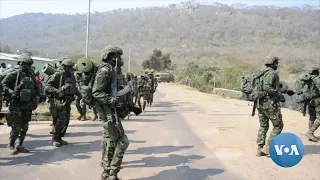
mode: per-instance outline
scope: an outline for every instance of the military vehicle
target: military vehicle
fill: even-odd
[[[172,82],[174,81],[174,77],[173,74],[169,73],[155,73],[155,78],[156,78],[158,83],[163,82],[169,82],[167,83]]]

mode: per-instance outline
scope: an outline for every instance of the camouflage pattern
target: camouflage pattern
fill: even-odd
[[[94,79],[97,71],[97,67],[94,66],[89,72],[82,72],[79,78],[82,78],[78,80],[79,84],[79,89],[82,95],[84,103],[83,101],[82,106],[77,107],[79,112],[80,110],[82,113],[82,117],[83,115],[86,120],[85,114],[86,116],[86,107],[88,104],[89,108],[92,108],[93,110],[94,116],[93,120],[97,120],[98,118],[98,114],[96,109],[94,105],[93,107],[93,102],[92,93],[89,94],[85,91],[89,90],[91,92],[94,84]],[[79,105],[81,105],[80,103],[80,99],[79,101]],[[91,97],[88,97],[89,96]]]
[[[138,104],[137,103],[138,97],[138,81],[137,83],[138,79],[137,81],[137,76],[134,76],[132,80],[132,88],[134,101],[134,105]]]
[[[22,63],[20,68],[14,71],[7,74],[4,78],[1,83],[6,97],[10,100],[9,108],[9,112],[6,117],[8,126],[11,126],[11,130],[10,134],[8,147],[11,153],[11,154],[24,153],[29,152],[28,149],[24,148],[23,145],[29,125],[28,123],[31,119],[32,111],[37,108],[37,99],[40,95],[40,90],[36,81],[34,72],[31,68],[33,61],[30,56],[23,54],[19,56],[19,59]],[[19,138],[19,144],[15,148],[15,141]]]
[[[258,98],[258,105],[257,107],[259,115],[260,128],[258,132],[257,143],[259,147],[263,147],[265,145],[269,146],[271,141],[276,135],[280,134],[283,128],[283,123],[281,111],[280,100],[284,99],[283,95],[278,91],[279,83],[279,77],[276,71],[268,67],[268,70],[261,79],[263,79],[262,88],[263,89],[260,96]],[[266,135],[268,131],[269,127],[269,119],[274,127],[266,143]]]
[[[150,85],[147,84],[147,78],[145,76],[141,76],[141,77],[138,82],[138,103],[139,107],[143,110],[145,110],[146,105],[147,103],[148,98],[149,100],[150,89]],[[141,98],[143,98],[143,105],[141,105]]]
[[[69,65],[63,65],[64,71],[55,72],[52,76],[51,74],[49,81],[48,79],[47,85],[45,89],[46,94],[50,94],[52,101],[52,105],[51,109],[52,115],[56,121],[54,126],[53,139],[52,137],[53,143],[56,147],[60,147],[61,145],[65,145],[68,143],[62,140],[62,138],[65,134],[67,130],[69,124],[71,107],[71,103],[75,100],[75,96],[82,97],[76,86],[76,81],[73,73],[72,72],[72,68],[71,64],[65,63]]]
[[[311,88],[311,100],[309,104],[309,109],[311,108],[312,113],[309,112],[310,116],[309,121],[309,130],[306,135],[309,139],[315,142],[319,141],[319,138],[314,136],[314,132],[319,128],[320,124],[320,80],[319,71],[317,75],[311,75],[312,83],[310,90]]]
[[[77,119],[80,120],[83,118],[83,120],[86,120],[86,105],[83,103],[81,103],[81,99],[80,97],[76,97],[76,99],[75,104],[78,111],[80,115]],[[77,87],[80,91],[81,93],[81,85],[83,80],[82,73],[78,71],[77,71],[73,74],[75,74],[76,84]]]
[[[92,90],[92,95],[94,98],[95,107],[96,107],[100,118],[103,122],[103,135],[101,144],[102,146],[102,165],[104,170],[101,176],[103,180],[110,177],[117,180],[117,175],[120,169],[124,154],[129,145],[129,140],[125,133],[121,122],[118,124],[115,123],[115,115],[112,107],[114,106],[114,100],[111,96],[112,89],[112,78],[119,78],[114,76],[114,67],[111,66],[110,61],[108,54],[111,52],[121,52],[119,48],[118,49],[111,46],[107,46],[107,47],[103,49],[102,54],[103,63],[99,65],[94,82]]]

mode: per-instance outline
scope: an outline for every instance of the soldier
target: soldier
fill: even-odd
[[[99,118],[103,120],[103,135],[102,144],[103,168],[104,170],[101,176],[101,180],[118,180],[117,174],[119,173],[124,154],[129,145],[129,141],[127,136],[124,132],[124,130],[120,120],[118,118],[115,108],[117,102],[117,98],[112,96],[111,92],[112,93],[116,76],[118,76],[114,73],[116,66],[117,60],[121,61],[121,56],[123,53],[122,49],[116,47],[110,46],[106,46],[102,52],[102,64],[99,65],[96,75],[92,92],[92,95],[95,99],[95,105],[100,116]]]
[[[28,130],[29,124],[28,124],[31,119],[32,113],[37,107],[37,98],[41,95],[36,81],[34,72],[31,68],[33,61],[30,56],[26,54],[22,54],[18,57],[21,64],[20,68],[6,75],[2,82],[4,92],[7,97],[10,98],[9,111],[7,115],[7,122],[8,126],[11,126],[11,130],[8,148],[11,154],[28,153],[29,151],[28,149],[24,148],[23,143],[25,139]],[[16,139],[19,139],[19,143],[15,148],[15,143]]]
[[[314,137],[314,132],[317,130],[320,125],[320,83],[319,68],[314,68],[310,74],[311,74],[311,78],[312,84],[310,88],[310,94],[311,100],[309,103],[309,109],[308,107],[309,113],[309,130],[306,134],[306,135],[311,141],[315,142],[319,141],[319,137],[318,139],[315,135]]]
[[[76,98],[76,102],[75,104],[78,111],[80,115],[77,119],[81,121],[82,120],[87,120],[86,115],[86,104],[85,104],[81,102],[81,98],[77,97]],[[76,71],[75,74],[77,88],[80,90],[81,93],[81,86],[83,83],[83,77],[82,72]]]
[[[284,103],[285,99],[284,96],[278,91],[279,85],[279,76],[276,71],[278,67],[279,59],[278,57],[266,57],[266,61],[265,64],[267,68],[262,77],[262,82],[260,85],[261,87],[258,98],[258,104],[257,108],[259,114],[260,128],[258,132],[257,143],[258,145],[257,156],[269,155],[269,145],[271,141],[276,135],[280,134],[283,128],[283,123],[281,111],[280,101]],[[274,127],[266,143],[265,141],[267,132],[269,128],[269,119]]]
[[[135,75],[132,81],[132,85],[134,100],[134,105],[138,104],[137,103],[138,95],[138,79],[136,75]]]
[[[312,94],[313,80],[315,78],[319,75],[319,68],[315,68],[306,73],[303,73],[297,81],[296,83],[297,99],[297,103],[302,106],[301,107],[303,115],[305,116],[306,112],[307,108],[308,109],[309,119],[309,129],[311,128],[314,123],[316,119],[316,111],[314,106],[310,103],[312,98]],[[313,140],[309,138],[308,140],[310,141],[314,141]]]
[[[82,93],[82,102],[84,107],[83,110],[86,110],[86,105],[93,109],[94,116],[93,121],[97,120],[97,119],[101,120],[98,117],[98,113],[94,105],[92,95],[92,90],[94,82],[94,79],[97,71],[97,67],[96,66],[92,66],[92,68],[86,72],[83,68],[81,72],[82,79],[79,85],[80,92]],[[83,111],[85,115],[85,113],[87,112]]]
[[[155,77],[154,76],[152,72],[150,72],[148,78],[148,82],[149,82],[151,86],[149,98],[151,99],[149,99],[150,101],[150,105],[152,105],[155,91],[156,91],[157,86],[157,82]]]
[[[143,76],[142,75],[138,82],[138,102],[139,108],[143,110],[144,112],[146,105],[146,100],[148,99],[147,95],[148,96],[146,87],[147,83],[146,78]],[[143,98],[143,107],[141,104],[141,98]]]
[[[56,72],[52,75],[48,81],[47,86],[45,89],[46,93],[51,95],[53,104],[52,105],[52,114],[57,121],[54,125],[54,129],[52,141],[54,146],[59,147],[63,145],[67,145],[68,143],[62,139],[66,132],[67,128],[69,124],[70,117],[71,103],[75,100],[74,96],[77,95],[78,97],[82,97],[80,93],[76,87],[76,81],[73,73],[73,69],[74,63],[69,59],[64,59],[61,64],[62,64],[63,71]]]
[[[135,104],[133,104],[134,102],[134,93],[136,86],[135,88],[136,83],[135,85],[136,82],[133,81],[135,81],[134,76],[133,74],[128,72],[127,75],[127,82],[132,82],[130,83],[131,87],[131,91],[130,96],[128,102],[129,100],[131,104],[131,101],[133,106]]]
[[[49,94],[47,94],[47,98],[49,103],[49,110],[52,117],[52,123],[49,125],[52,126],[52,132],[51,130],[50,134],[53,134],[55,125],[57,121],[57,117],[53,115],[52,108],[53,110],[53,105],[54,101],[53,103],[54,98]],[[63,71],[63,67],[61,65],[63,60],[67,58],[62,58],[56,63],[55,63],[54,67],[59,71]],[[45,82],[48,83],[49,78],[50,80],[50,75]]]

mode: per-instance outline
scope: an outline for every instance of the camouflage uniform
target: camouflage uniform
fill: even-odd
[[[28,124],[31,119],[32,113],[37,107],[37,99],[40,95],[40,91],[38,85],[36,81],[34,71],[30,68],[34,61],[27,54],[23,54],[18,57],[21,62],[21,68],[10,73],[6,75],[2,82],[3,88],[5,95],[11,99],[9,106],[9,112],[7,115],[7,120],[8,126],[11,126],[11,130],[8,148],[11,154],[16,154],[20,152],[25,153],[29,152],[28,149],[24,148],[23,144],[26,134],[28,130],[29,124]],[[19,139],[19,144],[15,147],[15,143],[16,139]]]
[[[82,72],[82,80],[80,81],[79,88],[83,98],[84,103],[83,104],[85,110],[87,105],[91,108],[91,106],[94,114],[93,122],[94,121],[98,119],[98,113],[95,107],[96,106],[93,106],[92,92],[92,88],[94,83],[94,79],[97,71],[97,67],[94,66],[89,72]],[[88,93],[87,95],[88,91],[90,91],[89,94]],[[84,111],[83,111],[84,113],[86,112]]]
[[[52,130],[51,130],[50,134],[53,134],[55,125],[57,121],[57,117],[55,116],[54,115],[52,110],[54,106],[54,99],[52,95],[46,93],[49,104],[49,110],[52,117],[52,124],[49,124],[52,126]],[[59,60],[54,66],[58,71],[62,72],[63,70],[62,66],[61,65],[62,61],[66,58],[63,58]],[[45,80],[46,84],[47,84],[51,76],[48,76],[46,82]]]
[[[75,99],[75,95],[81,97],[80,93],[76,87],[76,81],[74,76],[72,66],[73,68],[73,62],[67,58],[62,61],[62,65],[64,70],[57,72],[50,76],[45,90],[47,94],[51,94],[53,103],[52,106],[52,114],[57,121],[54,125],[54,129],[52,141],[54,146],[58,147],[69,144],[61,138],[65,135],[65,134],[68,127],[70,118],[71,104]]]
[[[80,115],[77,119],[80,120],[83,118],[83,120],[86,120],[86,105],[83,103],[81,103],[81,98],[77,97],[76,98],[76,107]],[[83,81],[83,77],[81,72],[77,71],[75,73],[76,85],[77,83],[77,87],[81,92],[81,86]]]
[[[112,46],[108,46],[103,49],[102,54],[102,64],[99,65],[96,75],[92,91],[92,95],[95,99],[95,105],[99,114],[99,118],[103,121],[103,133],[102,144],[103,168],[104,170],[101,176],[101,180],[118,180],[117,175],[120,170],[120,168],[124,154],[129,145],[129,141],[127,136],[124,132],[124,130],[120,120],[116,122],[117,115],[114,110],[115,106],[117,102],[117,98],[111,97],[112,89],[112,83],[115,77],[117,78],[113,72],[115,67],[115,61],[116,57],[120,57],[123,53],[122,49]]]
[[[137,103],[138,97],[138,87],[137,76],[134,76],[132,80],[132,85],[133,93],[134,101],[134,105],[138,104]]]
[[[261,82],[262,90],[258,98],[258,105],[257,107],[259,115],[260,129],[259,129],[257,138],[258,150],[257,154],[258,156],[262,155],[269,154],[269,145],[271,141],[276,135],[280,134],[283,128],[283,123],[281,111],[280,101],[284,101],[284,96],[278,91],[279,85],[279,78],[278,74],[275,70],[274,66],[275,62],[279,62],[277,57],[267,57],[265,64],[268,68],[262,78],[262,84]],[[269,128],[269,119],[274,127],[266,143],[265,141],[267,133]]]
[[[146,101],[148,98],[148,92],[147,94],[148,89],[146,89],[147,82],[145,77],[143,76],[140,77],[142,78],[138,80],[138,104],[140,108],[144,111],[146,106]],[[143,107],[141,104],[141,98],[143,98]]]
[[[311,75],[312,83],[310,89],[310,94],[311,100],[309,103],[309,116],[310,114],[309,123],[309,130],[306,134],[310,141],[311,140],[315,142],[319,141],[319,138],[318,138],[314,136],[314,132],[317,130],[320,125],[320,83],[319,68],[312,70],[317,73],[313,75]],[[311,113],[310,111],[311,109]]]

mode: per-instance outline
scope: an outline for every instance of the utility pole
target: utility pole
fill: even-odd
[[[89,37],[89,30],[90,18],[91,0],[87,0],[89,1],[88,9],[87,20],[87,27],[86,42],[86,58],[88,58],[88,51]]]
[[[128,66],[128,72],[131,72],[131,48],[129,48],[129,53]]]

